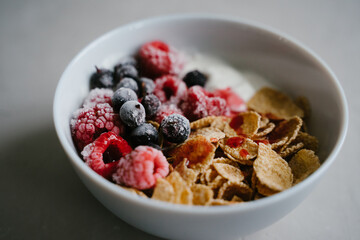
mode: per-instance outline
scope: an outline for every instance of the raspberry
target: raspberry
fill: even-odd
[[[97,173],[105,178],[110,179],[112,174],[116,171],[117,165],[121,157],[125,156],[130,153],[132,149],[124,139],[112,132],[107,132],[102,134],[93,142],[84,147],[83,151],[81,153],[86,164],[93,169]]]
[[[169,165],[165,157],[162,152],[154,148],[147,146],[137,146],[131,153],[126,156],[121,158],[118,164],[118,167],[116,171],[113,175],[113,179],[116,183],[121,184],[141,190],[148,189],[154,187],[158,178],[165,177],[169,172]]]
[[[80,151],[88,144],[94,141],[101,133],[109,131],[116,133],[118,135],[124,133],[124,128],[120,121],[119,115],[113,112],[113,108],[107,103],[98,104],[91,108],[90,107],[86,107],[79,109],[74,113],[70,123],[71,125],[71,131],[76,147]]]
[[[83,105],[85,107],[93,107],[98,104],[105,103],[107,103],[111,105],[111,99],[113,95],[114,92],[110,89],[100,88],[96,88],[90,91],[90,92],[85,99]]]
[[[173,114],[178,114],[183,115],[183,113],[175,104],[171,104],[167,103],[168,104],[162,104],[159,108],[156,115],[155,120],[156,122],[161,123],[162,120],[166,117]]]
[[[227,104],[227,105],[230,109],[231,112],[235,114],[236,113],[246,111],[246,104],[244,100],[240,97],[232,90],[228,87],[229,88],[222,89],[218,89],[213,92],[214,96],[217,96],[222,98],[226,100]]]
[[[229,115],[230,111],[227,105],[226,100],[219,97],[214,96],[212,93],[205,91],[202,87],[198,86],[194,86],[188,89],[186,100],[180,104],[180,107],[184,113],[185,116],[191,121],[192,121],[208,116],[212,116]]]
[[[139,63],[144,75],[149,77],[153,77],[153,78],[168,74],[172,74],[176,75],[180,72],[184,64],[183,60],[179,53],[174,49],[170,47],[165,43],[161,41],[153,41],[145,44],[140,48],[139,53]]]
[[[154,94],[158,97],[161,102],[170,102],[176,104],[180,102],[186,95],[187,90],[186,83],[174,76],[168,75],[155,79],[155,85]]]

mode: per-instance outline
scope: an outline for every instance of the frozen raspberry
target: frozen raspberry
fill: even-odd
[[[113,112],[113,108],[107,103],[98,104],[91,108],[90,107],[86,107],[79,109],[74,113],[70,123],[71,125],[71,133],[78,150],[81,151],[83,147],[92,142],[98,137],[101,133],[111,131],[118,135],[124,133],[124,128],[122,124],[118,115]]]
[[[153,41],[145,44],[140,48],[139,53],[139,59],[140,67],[143,71],[143,75],[150,77],[158,77],[163,75],[170,74],[176,75],[180,72],[184,64],[183,58],[182,58],[180,53],[179,53],[174,49],[170,47],[165,43],[161,41]]]
[[[90,91],[90,92],[85,99],[83,105],[85,107],[93,107],[98,104],[105,103],[107,103],[111,105],[111,99],[113,95],[113,91],[110,89],[100,88],[96,88]]]
[[[166,117],[172,114],[178,114],[183,115],[183,113],[175,104],[171,104],[167,103],[168,104],[162,104],[159,108],[156,115],[155,120],[156,122],[161,123],[162,120]]]
[[[120,160],[120,158],[125,156],[130,153],[132,149],[124,139],[112,132],[107,132],[102,134],[93,142],[84,147],[83,151],[81,153],[86,164],[93,169],[97,173],[105,178],[110,179],[112,174],[116,171],[117,165]]]
[[[155,85],[154,94],[158,97],[161,102],[170,102],[176,104],[180,102],[186,96],[187,90],[186,84],[182,80],[177,78],[177,77],[169,75],[168,75],[155,79]]]
[[[232,90],[228,87],[229,88],[222,89],[218,89],[213,92],[214,96],[217,96],[222,98],[226,100],[227,104],[227,105],[232,113],[236,113],[246,111],[246,105],[245,101]]]
[[[191,121],[192,121],[208,116],[212,116],[229,115],[230,111],[228,107],[225,99],[218,97],[214,96],[212,93],[208,92],[199,86],[194,86],[189,89],[187,93],[187,97],[185,101],[181,103],[180,107],[184,113],[185,116]]]
[[[137,146],[131,153],[126,156],[121,158],[116,171],[113,175],[113,179],[116,183],[121,184],[141,190],[148,189],[154,187],[158,178],[162,178],[166,176],[169,172],[169,165],[165,157],[162,152],[154,148],[147,146]]]

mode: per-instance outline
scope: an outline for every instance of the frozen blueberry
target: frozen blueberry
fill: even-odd
[[[119,113],[121,120],[128,126],[132,128],[139,126],[145,122],[145,110],[142,104],[137,101],[126,101],[121,107]]]
[[[135,58],[130,56],[128,56],[123,58],[122,58],[115,67],[116,68],[121,68],[128,65],[136,66],[137,64],[137,62]]]
[[[143,77],[138,79],[139,91],[141,96],[145,96],[152,93],[153,92],[155,88],[155,84],[153,80],[148,78]]]
[[[157,130],[153,125],[148,123],[145,123],[133,129],[131,133],[130,134],[130,140],[134,147],[139,145],[143,145],[156,144],[158,143],[159,135]]]
[[[205,84],[207,80],[207,76],[197,70],[193,70],[195,71],[188,72],[184,77],[183,80],[186,84],[188,88],[195,85],[199,85],[203,87],[204,87]]]
[[[138,76],[138,72],[135,66],[131,65],[123,65],[125,66],[121,66],[115,67],[114,74],[114,80],[115,82],[119,82],[122,79],[126,77],[135,78],[139,77]]]
[[[164,139],[170,142],[175,143],[179,143],[183,142],[189,137],[190,133],[190,124],[189,120],[185,117],[179,114],[173,114],[168,116],[163,119],[160,125],[160,130],[164,137]]]
[[[128,77],[124,77],[126,78],[121,79],[119,83],[117,84],[116,89],[123,88],[127,88],[132,89],[137,95],[138,93],[138,86],[137,82],[133,79]]]
[[[160,100],[153,94],[149,94],[151,95],[147,95],[143,98],[141,103],[142,103],[145,109],[146,113],[146,118],[149,119],[153,118],[156,114],[161,104]]]
[[[91,78],[90,79],[90,89],[99,88],[112,88],[114,84],[113,79],[113,75],[112,71],[105,69],[100,69],[96,67],[96,72],[92,74]]]
[[[111,100],[112,102],[113,108],[115,112],[119,112],[120,109],[123,104],[128,101],[135,101],[138,99],[136,94],[132,89],[128,88],[118,88],[114,93]]]

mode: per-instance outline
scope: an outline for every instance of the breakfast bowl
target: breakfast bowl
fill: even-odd
[[[347,129],[348,119],[347,103],[342,89],[335,75],[322,59],[302,44],[283,33],[261,24],[239,19],[212,15],[175,15],[143,20],[122,26],[98,38],[83,49],[69,64],[61,77],[56,90],[53,109],[54,123],[59,140],[77,174],[92,194],[107,208],[124,221],[146,232],[160,237],[174,239],[234,239],[257,231],[275,222],[289,213],[308,196],[334,161],[344,141]],[[290,96],[305,96],[311,104],[312,114],[307,126],[310,132],[319,139],[318,155],[321,163],[320,167],[303,181],[284,191],[258,200],[225,206],[192,206],[168,203],[138,196],[111,182],[99,175],[86,165],[79,155],[73,142],[69,123],[73,112],[81,106],[83,100],[89,91],[89,79],[94,70],[94,65],[109,68],[113,67],[119,59],[137,52],[141,45],[155,39],[160,39],[179,49],[209,54],[242,69],[260,74],[272,85],[277,87]]]

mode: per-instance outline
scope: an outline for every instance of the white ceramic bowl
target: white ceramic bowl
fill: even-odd
[[[83,49],[69,64],[62,76],[57,87],[54,102],[54,120],[57,133],[63,147],[77,173],[94,196],[116,215],[130,224],[146,232],[162,237],[174,239],[231,239],[257,231],[275,222],[295,208],[311,191],[335,159],[346,135],[348,116],[347,106],[343,91],[335,75],[318,56],[302,44],[288,36],[273,29],[256,23],[225,17],[202,15],[179,15],[162,17],[135,22],[118,28],[102,36]],[[311,133],[318,137],[320,141],[319,157],[323,162],[320,168],[303,182],[285,191],[270,197],[233,206],[201,207],[176,205],[139,197],[106,180],[88,168],[77,154],[72,142],[69,124],[71,113],[79,107],[88,92],[89,77],[94,70],[94,64],[104,67],[112,67],[120,57],[132,54],[144,43],[156,39],[161,39],[180,49],[195,49],[200,52],[211,54],[249,70],[260,74],[292,96],[303,95],[307,96],[312,104],[313,112],[310,127]]]

